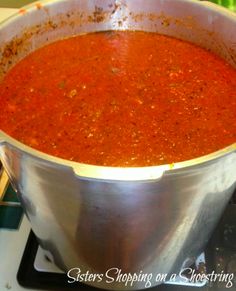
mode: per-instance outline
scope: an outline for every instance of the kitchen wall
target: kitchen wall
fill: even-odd
[[[28,4],[35,1],[30,0],[0,0],[0,7],[14,8],[18,8],[24,5]]]

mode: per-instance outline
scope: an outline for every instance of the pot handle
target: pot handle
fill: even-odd
[[[156,167],[142,168],[124,168],[106,167],[80,164],[72,168],[76,176],[97,179],[101,180],[126,181],[138,181],[157,180],[161,179],[164,174],[169,168],[169,166]]]

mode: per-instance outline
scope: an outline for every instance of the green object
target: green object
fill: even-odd
[[[19,202],[16,192],[15,192],[10,184],[9,184],[8,188],[6,192],[2,201],[7,202]]]
[[[225,7],[235,12],[236,12],[236,0],[212,0],[210,1]]]
[[[18,229],[23,216],[23,210],[21,206],[12,206],[0,205],[0,229],[4,228],[5,229],[12,229],[10,230]]]
[[[22,207],[21,207],[16,193],[13,189],[11,185],[9,183],[9,185],[2,200],[1,202],[0,200],[0,229],[6,229],[15,230],[19,228],[23,215],[23,211]]]

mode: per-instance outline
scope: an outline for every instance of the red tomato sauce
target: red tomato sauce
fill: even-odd
[[[108,166],[148,166],[182,161],[198,157],[226,147],[236,141],[236,70],[217,56],[192,44],[169,37],[153,33],[137,32],[107,32],[83,35],[58,41],[35,51],[17,64],[8,73],[0,84],[0,99],[1,105],[0,126],[2,130],[23,143],[46,153],[66,159],[84,163]]]

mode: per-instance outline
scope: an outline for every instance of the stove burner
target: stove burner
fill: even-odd
[[[50,273],[64,274],[64,272],[57,267],[52,261],[50,258],[50,253],[49,256],[45,250],[43,250],[39,245],[36,255],[34,263],[34,269],[39,272]],[[201,282],[191,282],[187,274],[182,278],[179,276],[176,277],[175,281],[167,281],[163,284],[172,285],[184,286],[195,287],[201,287],[203,286],[208,282],[205,280]],[[203,252],[197,259],[195,263],[192,267],[190,268],[196,270],[198,274],[199,273],[204,269],[205,272],[205,255]]]
[[[197,272],[209,274],[213,272],[220,274],[221,272],[228,273],[234,273],[233,286],[232,288],[226,288],[226,282],[208,282],[206,281],[194,283],[187,280],[179,278],[174,282],[166,282],[163,284],[147,290],[154,291],[190,291],[194,290],[199,291],[221,291],[236,290],[236,208],[236,204],[229,204],[221,221],[217,227],[213,235],[206,248],[205,253],[199,256],[195,263],[195,266],[190,266]],[[49,256],[39,246],[36,238],[31,230],[17,275],[17,279],[20,285],[30,288],[70,290],[71,289],[96,291],[101,290],[81,283],[68,284],[67,281],[68,280],[67,276],[52,263]]]

